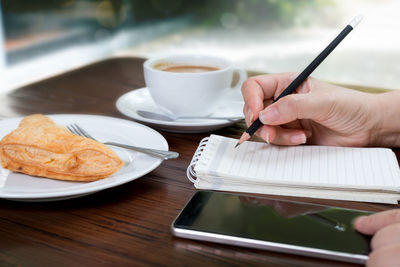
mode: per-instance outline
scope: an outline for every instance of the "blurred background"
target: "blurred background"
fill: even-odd
[[[400,89],[400,19],[398,15],[400,1],[391,0],[254,0],[43,0],[0,0],[0,90],[5,91],[97,61],[115,56],[131,56],[148,57],[168,53],[195,53],[220,55],[251,71],[272,73],[294,71],[301,71],[337,34],[357,14],[365,14],[364,20],[314,72],[313,76],[321,79],[338,83],[396,89]]]

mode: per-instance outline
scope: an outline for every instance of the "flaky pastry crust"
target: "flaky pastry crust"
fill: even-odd
[[[77,181],[93,181],[108,177],[120,169],[123,165],[123,161],[109,148],[103,144],[87,138],[75,135],[70,132],[65,128],[56,124],[49,118],[40,114],[35,114],[26,117],[21,121],[17,129],[4,137],[0,142],[0,158],[2,167],[10,170],[14,172],[19,172],[34,176],[38,176],[62,180]]]

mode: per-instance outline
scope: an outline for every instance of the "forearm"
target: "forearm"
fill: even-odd
[[[376,114],[378,121],[374,136],[374,145],[386,147],[400,147],[400,91],[391,92],[377,95],[379,103],[378,110],[376,110]]]

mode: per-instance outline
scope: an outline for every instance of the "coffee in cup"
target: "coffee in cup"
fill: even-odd
[[[221,69],[215,66],[195,65],[183,65],[168,63],[159,63],[154,66],[154,68],[163,71],[173,72],[188,73],[196,73],[201,72],[216,71]]]

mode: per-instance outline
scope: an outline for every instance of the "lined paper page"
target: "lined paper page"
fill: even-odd
[[[238,140],[219,136],[211,135],[209,142],[210,147],[206,146],[204,152],[206,156],[205,159],[200,158],[200,163],[194,168],[199,176],[210,176],[219,177],[223,180],[239,181],[244,184],[246,181],[284,185],[313,186],[384,190],[395,190],[400,189],[400,172],[396,157],[390,149],[378,148],[360,148],[313,146],[305,146],[285,147],[256,142],[246,142],[237,148],[233,148]]]

